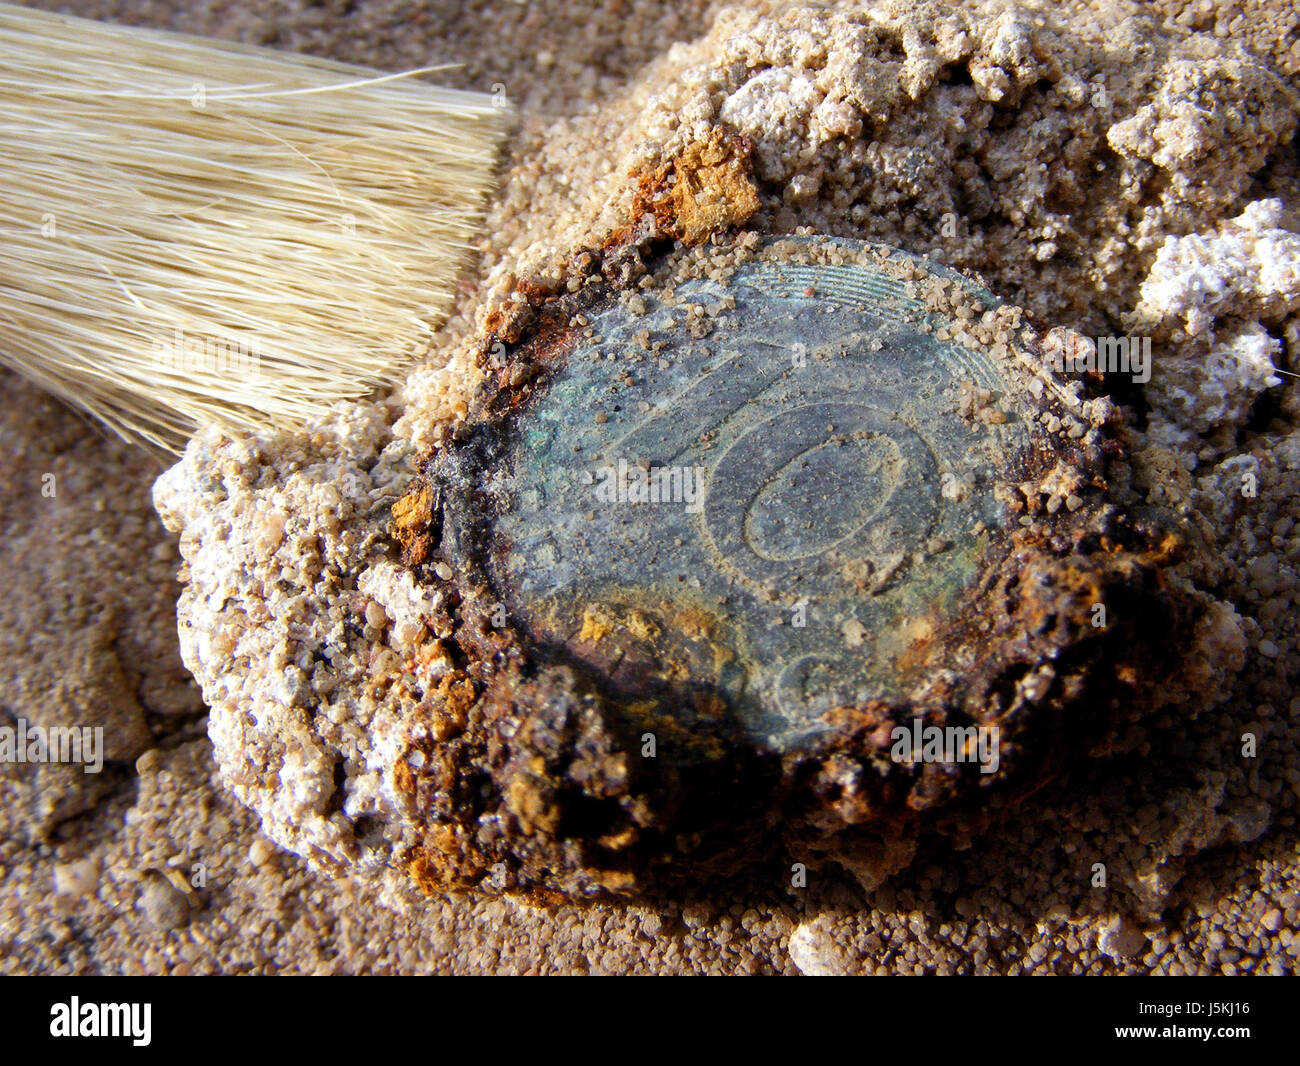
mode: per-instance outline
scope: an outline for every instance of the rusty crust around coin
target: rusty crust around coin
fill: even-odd
[[[976,816],[994,790],[1029,789],[1065,757],[1101,746],[1117,725],[1161,700],[1195,620],[1197,604],[1161,580],[1173,539],[1108,499],[1108,469],[1121,450],[1114,408],[1053,375],[1017,312],[967,277],[897,250],[829,237],[768,239],[712,269],[672,271],[640,252],[588,258],[582,283],[533,299],[525,321],[484,339],[485,384],[469,417],[428,462],[396,525],[407,563],[451,605],[439,633],[457,665],[410,723],[397,781],[426,837],[406,861],[422,886],[583,896],[634,891],[651,883],[726,873],[763,858],[883,849],[925,824]]]

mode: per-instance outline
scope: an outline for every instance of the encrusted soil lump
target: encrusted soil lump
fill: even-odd
[[[988,852],[961,856],[993,911],[1018,884],[1031,896],[1059,893],[1071,916],[1111,907],[1158,915],[1201,851],[1293,831],[1300,763],[1291,737],[1300,437],[1295,432],[1300,250],[1296,243],[1296,67],[1255,57],[1202,19],[1163,23],[1151,6],[884,3],[719,9],[625,81],[593,90],[593,108],[551,106],[571,93],[539,82],[458,313],[395,396],[349,405],[308,431],[232,439],[201,433],[154,489],[158,512],[181,539],[181,653],[202,689],[219,777],[274,843],[333,873],[364,874],[401,889],[609,893],[764,861],[783,885],[792,863],[832,857],[870,885],[909,862],[918,833],[966,845],[987,820],[1002,818]],[[764,386],[779,368],[752,357],[724,376],[736,310],[688,287],[731,286],[783,236],[797,245],[818,234],[881,243],[964,272],[940,284],[906,277],[916,326],[987,359],[994,382],[930,383],[936,416],[883,423],[842,405],[808,463],[845,497],[840,509],[787,471],[738,527],[701,510],[612,503],[605,520],[648,510],[666,524],[623,542],[619,560],[649,548],[635,588],[585,573],[588,604],[570,603],[541,584],[556,560],[508,550],[547,514],[510,505],[509,478],[464,484],[491,447],[560,471],[558,444],[519,437],[582,372],[594,387],[568,469],[603,485],[600,435],[649,416],[693,372],[719,404],[724,380]],[[851,540],[867,505],[888,498],[934,532],[900,553],[870,550],[807,576],[806,627],[795,627],[792,553],[814,534],[781,521],[793,501]],[[1152,341],[1149,385],[1058,375],[1043,365],[1058,325],[1093,338],[1126,332]],[[890,736],[921,725],[999,728],[998,761],[896,763]],[[938,494],[886,493],[923,460],[904,427],[929,447],[941,402],[956,439],[1003,449],[1001,466],[976,451],[935,457]],[[569,363],[577,345],[612,354],[585,334],[616,301],[645,330],[643,358]],[[1064,860],[1029,836],[1057,832],[1106,841],[1111,890],[1101,902],[1079,892],[1081,851]],[[801,341],[818,389],[838,390],[855,362],[887,368],[891,337],[881,330],[854,356]],[[1111,776],[1079,809],[1025,796],[1072,757],[1085,761],[1069,787]],[[770,672],[814,635],[837,669],[781,672],[749,692],[739,666]],[[683,495],[735,446],[721,438],[663,467]],[[916,583],[965,572],[985,575],[919,611],[900,603]],[[705,551],[734,567],[735,598],[721,610]],[[839,669],[879,658],[896,687],[871,700],[863,672]],[[1246,730],[1270,739],[1259,770],[1236,754]],[[792,448],[818,423],[792,421],[769,439]],[[780,695],[812,692],[803,721]],[[787,349],[778,388],[800,387]],[[1001,846],[1026,859],[991,874]],[[1037,813],[1032,827],[1005,814],[1015,802]],[[1138,745],[1132,761],[1087,760]],[[678,522],[723,531],[713,545]],[[994,468],[1001,495],[971,476]],[[794,298],[833,303],[809,283]],[[907,649],[881,647],[887,633],[907,635]],[[770,589],[764,557],[786,575]]]

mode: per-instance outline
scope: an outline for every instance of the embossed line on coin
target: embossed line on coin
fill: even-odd
[[[818,298],[835,301],[889,318],[897,318],[905,314],[927,317],[926,305],[910,293],[916,282],[876,274],[865,276],[861,268],[831,264],[804,264],[784,262],[760,266],[752,278],[739,280],[739,284],[765,289],[773,295],[791,298],[804,296],[810,288]],[[972,380],[985,388],[996,389],[1004,382],[995,366],[985,355],[954,345],[948,355],[959,363]],[[936,266],[932,270],[946,279],[956,281],[979,297],[986,308],[993,308],[1001,302],[991,293],[951,270]]]

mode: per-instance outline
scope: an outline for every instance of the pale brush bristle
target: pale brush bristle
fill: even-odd
[[[490,186],[497,150],[511,119],[501,100],[316,59],[0,6],[0,360],[127,437],[173,450],[205,423],[245,429],[300,425],[336,402],[393,381],[447,313]]]

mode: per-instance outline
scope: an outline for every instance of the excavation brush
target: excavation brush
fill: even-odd
[[[449,312],[491,188],[498,150],[513,120],[504,96],[438,88],[422,78],[441,67],[389,74],[324,60],[0,5],[0,360],[128,439],[176,451],[197,428],[214,423],[234,432],[292,428],[322,416],[331,405],[393,383],[427,345]]]

